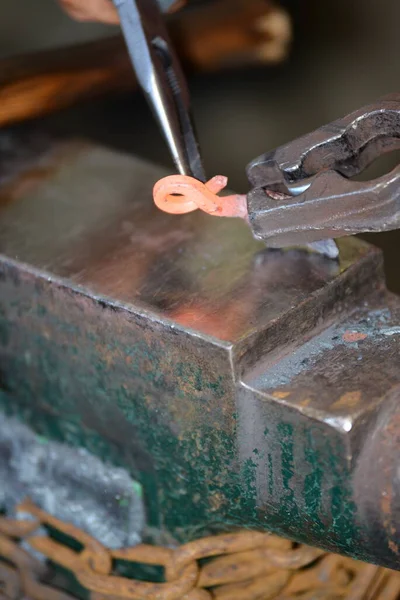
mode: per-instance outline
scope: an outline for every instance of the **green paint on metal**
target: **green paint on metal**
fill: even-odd
[[[329,453],[329,466],[335,482],[330,491],[331,503],[332,525],[332,529],[337,541],[338,549],[343,551],[357,543],[357,539],[360,539],[361,533],[356,522],[356,506],[347,487],[342,482],[349,479],[349,473],[342,470],[339,466],[337,458],[338,453],[344,453],[344,448],[340,448],[339,443],[334,448],[329,440],[327,442]]]
[[[43,436],[37,435],[36,438],[39,443],[43,445],[45,445],[49,443],[49,439]]]
[[[7,312],[0,313],[0,341],[6,348],[2,367],[7,376],[0,394],[0,408],[27,423],[41,436],[81,447],[104,460],[127,469],[143,491],[149,526],[168,531],[179,541],[184,542],[213,530],[227,529],[232,526],[263,527],[310,542],[330,544],[347,552],[358,553],[359,532],[355,525],[355,509],[349,490],[349,474],[346,470],[346,449],[339,443],[328,448],[321,433],[304,435],[304,422],[278,422],[280,411],[276,412],[263,433],[268,439],[265,447],[255,447],[251,458],[241,464],[238,457],[238,415],[233,380],[220,375],[221,370],[214,366],[214,359],[202,354],[200,359],[185,351],[185,338],[172,337],[163,342],[147,331],[139,317],[122,315],[108,307],[102,310],[91,301],[50,290],[41,280],[33,285],[28,281],[8,288]],[[268,480],[263,482],[271,500],[262,514],[257,504],[257,473],[262,460],[267,460]],[[322,489],[330,481],[332,526],[327,526],[321,509]],[[303,497],[294,497],[294,481],[303,468],[305,459],[311,469],[305,475]],[[29,307],[40,306],[35,312]]]
[[[267,463],[268,493],[271,498],[273,496],[274,488],[274,474],[273,457],[271,452],[268,452],[267,457]],[[265,428],[263,433],[263,437],[266,438],[266,447],[269,448],[270,439],[269,441],[270,432],[269,428]]]
[[[256,485],[257,477],[257,463],[252,458],[248,458],[244,463],[242,470],[242,479],[241,496],[242,502],[238,503],[239,511],[246,510],[246,513],[239,514],[242,521],[243,519],[243,514],[246,514],[246,520],[253,521],[257,519],[257,501],[256,503],[257,489]]]
[[[45,317],[47,313],[47,310],[45,306],[41,304],[37,304],[36,307],[37,315],[40,317]]]
[[[299,519],[299,511],[291,485],[291,481],[294,475],[294,453],[293,430],[293,425],[289,423],[282,423],[277,424],[277,430],[279,437],[281,452],[281,472],[283,487],[286,492],[283,496],[282,500],[281,513],[285,518],[295,519]]]
[[[272,497],[274,490],[274,482],[273,475],[274,477],[273,470],[273,463],[272,454],[268,452],[268,491],[270,496]]]
[[[7,323],[5,311],[0,305],[0,344],[6,346],[9,342],[11,333],[10,328]]]
[[[319,530],[324,526],[320,519],[321,511],[322,485],[324,472],[322,466],[319,461],[319,456],[312,430],[305,430],[305,437],[304,457],[310,468],[310,472],[305,476],[304,483],[304,498],[305,510],[310,520],[310,526],[315,530]]]
[[[139,482],[134,481],[136,482],[133,482],[132,486],[135,493],[138,497],[143,498],[143,488],[139,483]]]

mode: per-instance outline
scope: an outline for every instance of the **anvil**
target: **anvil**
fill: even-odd
[[[296,540],[392,567],[399,567],[400,480],[397,463],[400,434],[400,300],[386,292],[380,251],[355,238],[341,240],[338,262],[301,250],[268,250],[253,238],[245,224],[234,219],[216,219],[198,212],[178,217],[158,212],[151,199],[152,183],[166,174],[163,169],[133,157],[82,141],[59,142],[35,136],[22,140],[10,137],[11,158],[1,171],[0,236],[0,324],[1,406],[4,413],[14,415],[46,439],[84,448],[107,463],[125,468],[142,487],[148,525],[183,542],[209,532],[246,528],[270,530]]]

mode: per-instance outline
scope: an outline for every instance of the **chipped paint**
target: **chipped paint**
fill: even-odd
[[[353,408],[359,405],[361,398],[361,391],[351,391],[344,394],[330,406],[332,409],[343,408]]]
[[[343,341],[351,343],[361,341],[367,338],[368,334],[366,333],[359,332],[353,331],[346,331],[342,336]]]
[[[272,393],[272,395],[273,397],[279,399],[284,399],[290,396],[290,391],[276,391]]]

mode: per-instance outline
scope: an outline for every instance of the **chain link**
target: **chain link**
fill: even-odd
[[[72,572],[79,583],[90,592],[90,600],[273,600],[335,600],[345,598],[349,600],[400,600],[400,574],[303,545],[299,546],[289,541],[270,534],[247,531],[203,538],[175,548],[168,548],[143,544],[134,547],[115,550],[107,549],[95,539],[73,525],[60,521],[27,500],[17,507],[21,521],[0,517],[0,600],[73,600],[72,596],[44,582],[48,569],[45,561],[39,560],[37,553]],[[146,582],[116,575],[113,566],[115,559],[164,567],[165,583]],[[42,533],[44,526],[50,526],[79,543],[83,548],[78,552]],[[29,552],[26,548],[27,543],[36,552]]]

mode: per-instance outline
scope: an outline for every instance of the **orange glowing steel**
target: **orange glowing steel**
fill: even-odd
[[[217,194],[226,187],[228,181],[226,177],[222,176],[215,176],[207,182],[203,183],[196,179],[188,176],[180,175],[172,175],[164,178],[158,181],[153,188],[153,195],[154,201],[157,207],[165,212],[172,214],[183,214],[199,209],[212,215],[218,216],[247,218],[246,196],[237,194],[219,197]]]

